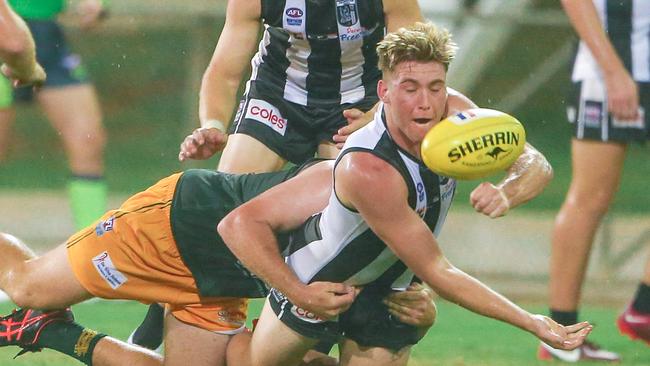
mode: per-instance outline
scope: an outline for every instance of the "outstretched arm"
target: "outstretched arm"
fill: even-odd
[[[0,36],[0,61],[3,61],[2,68],[2,73],[13,81],[14,86],[18,86],[32,84],[41,84],[45,79],[45,73],[39,64],[36,62],[34,41],[30,32],[24,21],[11,9],[6,0],[0,0]]]
[[[572,349],[579,346],[592,328],[586,323],[571,327],[564,327],[543,316],[531,314],[480,282],[452,265],[443,255],[433,234],[416,212],[408,204],[408,190],[401,175],[386,162],[367,153],[349,153],[342,158],[336,168],[335,177],[337,195],[342,202],[360,213],[371,228],[409,268],[441,296],[466,308],[477,313],[509,323],[532,333],[555,348]],[[392,193],[386,196],[387,191]]]

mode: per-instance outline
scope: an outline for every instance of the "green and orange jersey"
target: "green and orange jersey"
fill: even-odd
[[[54,18],[66,8],[66,0],[8,0],[10,5],[16,13],[25,19],[30,20],[50,20]]]

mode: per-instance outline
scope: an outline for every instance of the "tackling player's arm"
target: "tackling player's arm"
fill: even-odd
[[[34,41],[28,27],[25,23],[10,7],[6,0],[0,0],[0,45],[0,61],[4,62],[2,65],[2,73],[13,81],[14,86],[33,84],[41,84],[45,79],[45,73],[40,65],[36,62]]]
[[[354,300],[355,290],[351,287],[340,283],[316,282],[309,285],[304,284],[285,263],[280,251],[275,232],[291,230],[301,225],[312,215],[325,207],[330,196],[332,180],[332,161],[326,161],[307,169],[295,177],[273,188],[231,212],[218,225],[218,231],[225,243],[246,267],[270,285],[284,294],[297,306],[305,308],[324,318],[330,318],[347,309]]]
[[[187,159],[207,159],[225,147],[227,139],[226,133],[236,101],[238,88],[245,70],[253,54],[258,37],[261,21],[261,2],[248,0],[228,0],[225,23],[210,62],[203,76],[199,96],[199,115],[201,127],[185,138],[180,149],[179,160],[183,161]]]
[[[526,143],[524,150],[520,156],[506,172],[505,176],[497,185],[487,182],[483,182],[470,193],[470,202],[476,211],[493,218],[504,216],[509,210],[527,202],[541,193],[553,177],[553,169],[545,157],[531,145]],[[448,116],[466,109],[479,108],[470,99],[454,89],[448,88]]]
[[[609,39],[602,25],[596,9],[592,1],[562,0],[562,5],[574,28],[591,52],[599,66],[603,74],[607,89],[608,107],[609,112],[619,120],[636,120],[638,116],[639,97],[637,85],[628,72]]]
[[[419,216],[408,204],[408,190],[402,176],[386,162],[366,152],[356,152],[348,154],[342,158],[335,170],[335,190],[341,202],[358,211],[370,227],[411,270],[443,297],[477,313],[510,323],[534,334],[545,342],[557,348],[572,349],[580,345],[592,328],[588,323],[582,323],[569,327],[563,327],[544,316],[530,314],[480,282],[452,265],[443,255],[433,234]]]
[[[384,0],[383,3],[385,23],[388,32],[392,32],[398,29],[412,24],[418,22],[423,22],[424,20],[417,0]],[[376,104],[373,108],[365,112],[355,108],[344,110],[343,114],[347,120],[348,124],[338,130],[333,139],[339,149],[341,148],[350,134],[368,124],[373,118],[379,104]]]

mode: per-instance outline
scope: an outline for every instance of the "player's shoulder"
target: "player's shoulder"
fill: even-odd
[[[473,108],[478,108],[478,106],[469,98],[460,92],[450,87],[447,87],[448,98],[447,103],[447,113],[445,117],[447,117],[461,111]]]

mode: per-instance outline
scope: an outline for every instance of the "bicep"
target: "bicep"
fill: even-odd
[[[240,80],[242,74],[249,62],[255,48],[260,28],[259,7],[261,6],[255,1],[250,1],[239,2],[230,0],[228,6],[226,20],[211,60],[208,71],[217,71],[228,76],[232,76]]]

